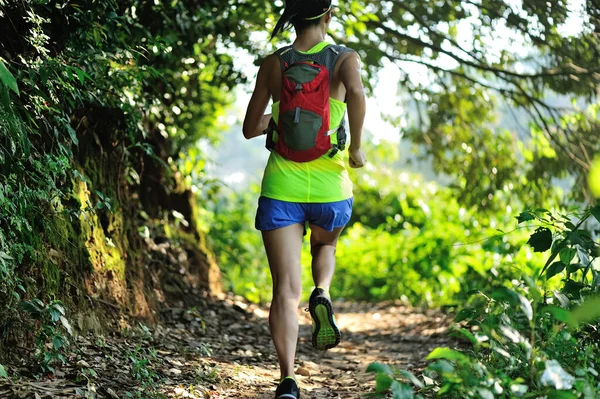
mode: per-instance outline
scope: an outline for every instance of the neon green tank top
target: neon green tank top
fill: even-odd
[[[313,161],[299,163],[286,159],[274,151],[270,155],[263,177],[261,195],[273,199],[290,202],[307,203],[322,203],[342,201],[351,198],[353,187],[346,168],[346,151],[340,151],[331,159],[328,153]],[[339,126],[345,114],[346,104],[330,97],[330,126],[332,130]],[[310,54],[316,53],[324,49],[329,43],[321,42],[305,53]],[[273,120],[278,123],[279,109],[279,102],[275,102],[272,107]],[[333,134],[332,141],[337,139]]]

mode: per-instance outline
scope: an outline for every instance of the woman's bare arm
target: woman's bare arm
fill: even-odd
[[[255,88],[249,103],[243,125],[243,133],[245,138],[248,139],[262,135],[263,132],[268,126],[271,114],[264,115],[264,113],[272,96],[269,89],[269,79],[272,78],[273,54],[265,59],[259,70]]]
[[[340,69],[340,79],[347,91],[346,98],[348,106],[348,115],[351,139],[351,143],[349,148],[350,158],[350,166],[354,168],[359,168],[365,165],[366,161],[366,157],[361,148],[361,142],[362,132],[366,111],[366,102],[363,85],[362,86],[360,59],[357,53],[352,53],[342,63]]]

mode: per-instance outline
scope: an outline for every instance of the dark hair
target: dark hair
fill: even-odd
[[[320,18],[314,18],[322,15],[332,7],[332,0],[287,0],[285,3],[285,8],[272,33],[271,40],[281,32],[293,25],[297,33],[299,33],[311,26],[318,25],[320,21]]]

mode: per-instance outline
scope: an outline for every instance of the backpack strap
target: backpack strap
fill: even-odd
[[[279,55],[282,73],[290,66],[295,63],[305,61],[312,61],[324,66],[328,69],[330,77],[330,84],[333,77],[333,72],[340,56],[345,53],[355,51],[344,46],[334,45],[330,44],[323,48],[320,52],[309,54],[302,53],[298,51],[291,45],[279,49],[274,53]]]
[[[284,71],[285,73],[286,65],[288,66],[292,64],[293,62],[290,63],[291,59],[290,60],[290,55],[285,55],[291,52],[295,52],[293,47],[294,46],[290,45],[281,48],[276,51],[275,54],[277,54],[280,60],[280,64],[282,73],[282,75]],[[298,61],[293,61],[296,62]]]
[[[329,157],[332,158],[340,151],[345,150],[347,141],[347,136],[345,124],[345,119],[346,113],[345,111],[339,126],[336,131],[331,132],[331,134],[336,134],[337,142],[336,144],[332,144],[332,149],[329,154]],[[330,45],[325,48],[330,52],[329,57],[329,65],[326,65],[330,72],[330,84],[333,77],[333,72],[341,55],[348,52],[353,52],[354,50],[344,46],[334,45]]]

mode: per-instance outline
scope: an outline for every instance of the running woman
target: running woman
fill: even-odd
[[[330,45],[325,39],[333,13],[332,0],[287,0],[285,9],[272,34],[272,39],[290,26],[294,27],[296,37],[292,45],[280,49],[262,62],[254,91],[248,106],[243,126],[243,134],[248,139],[268,134],[267,145],[271,152],[264,174],[256,218],[256,228],[261,231],[273,281],[273,296],[269,317],[269,324],[281,371],[281,379],[275,395],[276,399],[300,398],[294,367],[298,334],[298,309],[302,288],[300,257],[303,237],[309,226],[312,261],[312,275],[315,286],[309,301],[309,309],[313,322],[312,344],[320,351],[339,345],[341,335],[335,319],[328,291],[334,274],[336,246],[341,232],[351,217],[353,201],[352,183],[345,166],[347,158],[350,167],[359,168],[365,166],[366,158],[361,148],[361,137],[366,110],[366,105],[361,76],[359,55],[346,47]],[[329,93],[324,106],[308,103],[323,90]],[[351,142],[346,153],[344,117],[347,109]],[[272,114],[264,114],[272,98]]]

